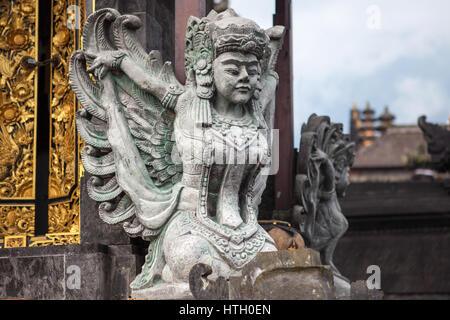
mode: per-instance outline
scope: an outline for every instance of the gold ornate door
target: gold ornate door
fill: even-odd
[[[81,143],[75,129],[75,112],[79,106],[70,87],[68,74],[69,60],[72,53],[81,47],[82,28],[85,17],[85,0],[0,0],[0,248],[67,244],[80,242],[80,180],[82,169],[79,153]]]

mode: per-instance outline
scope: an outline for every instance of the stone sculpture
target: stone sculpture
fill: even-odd
[[[99,202],[99,216],[108,224],[121,224],[128,235],[151,241],[142,271],[130,285],[136,292],[144,290],[151,297],[172,298],[189,296],[189,272],[194,265],[201,263],[212,267],[212,277],[228,277],[236,274],[261,251],[276,251],[272,239],[257,223],[258,205],[268,177],[263,173],[270,165],[272,124],[268,119],[274,108],[275,91],[279,79],[274,69],[284,34],[284,27],[276,26],[264,31],[253,21],[240,17],[231,9],[219,14],[212,10],[206,18],[191,17],[187,24],[185,60],[186,85],[180,84],[175,77],[170,62],[163,63],[159,51],[145,52],[137,41],[135,35],[141,24],[137,16],[121,15],[113,9],[102,9],[89,16],[83,32],[83,50],[73,53],[70,65],[71,85],[83,107],[77,114],[78,132],[86,144],[82,154],[83,165],[92,176],[87,186],[90,197]]]
[[[426,120],[426,116],[422,116],[418,118],[418,125],[422,131],[425,139],[427,143],[427,148],[428,152],[431,156],[431,162],[433,169],[434,169],[440,172],[450,172],[450,130],[443,126],[427,122]]]
[[[339,240],[347,230],[348,223],[340,208],[338,197],[343,197],[349,184],[349,169],[353,163],[355,152],[355,144],[349,141],[348,136],[342,133],[342,124],[331,123],[329,117],[312,114],[309,118],[307,123],[302,126],[300,147],[297,162],[297,172],[295,184],[295,193],[298,204],[294,208],[294,219],[299,225],[299,229],[306,242],[306,246],[320,252],[322,263],[331,266],[334,274],[335,284],[338,298],[342,293],[338,292],[343,285],[349,293],[350,283],[339,271],[333,263],[333,254]]]

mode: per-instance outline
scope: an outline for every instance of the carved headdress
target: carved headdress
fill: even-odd
[[[230,17],[228,18],[222,19],[210,24],[210,30],[214,44],[214,53],[216,57],[225,52],[234,51],[238,51],[246,53],[253,53],[260,61],[264,56],[264,54],[268,47],[269,38],[261,28],[253,21],[245,18],[237,17]]]
[[[269,37],[264,30],[251,20],[244,18],[238,16],[233,9],[229,9],[219,14],[213,11],[206,17],[200,19],[196,17],[190,17],[187,28],[186,35],[185,64],[185,68],[187,84],[195,86],[197,95],[196,104],[196,117],[197,123],[208,126],[211,122],[210,100],[214,95],[214,87],[212,71],[212,66],[213,60],[223,53],[228,52],[241,52],[254,54],[260,62],[262,67],[266,65],[266,61],[270,55],[269,41]]]

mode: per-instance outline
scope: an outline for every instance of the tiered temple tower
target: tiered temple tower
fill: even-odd
[[[378,117],[374,116],[375,112],[368,101],[364,110],[359,110],[356,103],[353,104],[350,114],[350,134],[351,140],[356,142],[357,147],[364,146],[368,146],[372,145],[376,138],[386,132],[387,128],[391,127],[395,116],[389,112],[388,106],[386,106],[382,115]]]

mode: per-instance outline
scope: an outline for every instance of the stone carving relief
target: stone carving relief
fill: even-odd
[[[71,18],[69,11],[70,6],[78,5],[80,15],[77,19],[81,28],[84,24],[85,0],[52,0],[49,6],[48,21],[51,32],[50,53],[53,63],[50,67],[50,77],[38,77],[38,67],[44,65],[47,60],[39,61],[37,49],[41,40],[38,25],[39,1],[31,0],[22,1],[0,1],[0,188],[0,200],[5,200],[5,204],[0,203],[0,248],[2,244],[2,237],[14,235],[27,235],[26,244],[30,246],[56,244],[51,238],[37,240],[33,239],[35,229],[36,173],[37,162],[36,153],[38,130],[49,130],[50,138],[49,154],[48,197],[51,202],[48,206],[48,233],[64,238],[64,233],[71,237],[78,233],[79,240],[79,182],[82,172],[80,155],[78,151],[80,142],[75,129],[75,112],[77,108],[76,98],[70,87],[68,74],[70,56],[80,45],[81,31],[77,29],[70,29],[67,24]],[[37,108],[38,92],[38,81],[50,83],[50,128],[45,128],[39,125]]]
[[[335,276],[335,282],[341,279],[348,283],[348,279],[344,278],[333,263],[333,254],[339,240],[348,229],[348,222],[341,210],[338,198],[344,196],[349,183],[349,170],[353,162],[355,154],[355,144],[349,140],[348,136],[343,134],[342,124],[332,123],[328,116],[318,116],[314,114],[309,117],[307,123],[302,126],[300,147],[297,164],[297,173],[295,181],[295,192],[297,204],[294,208],[294,218],[298,224],[300,232],[306,242],[306,246],[320,252],[322,263],[331,267]]]
[[[262,171],[270,165],[271,145],[270,126],[266,123],[267,115],[273,113],[274,95],[278,80],[274,67],[284,34],[284,27],[277,26],[265,31],[252,21],[238,16],[231,8],[219,14],[212,10],[206,18],[190,17],[187,27],[185,61],[186,85],[180,84],[174,75],[170,61],[164,63],[158,51],[145,52],[135,38],[141,24],[137,16],[121,15],[114,9],[102,9],[88,17],[83,36],[83,50],[73,53],[70,64],[71,87],[84,108],[77,113],[77,128],[86,145],[82,152],[83,167],[94,176],[88,183],[88,191],[91,198],[99,202],[99,216],[108,224],[121,224],[129,236],[150,240],[150,245],[142,271],[130,285],[136,292],[149,288],[148,294],[161,297],[172,289],[181,297],[189,291],[189,272],[196,263],[204,263],[212,268],[212,277],[227,277],[238,272],[261,251],[276,251],[272,239],[257,223],[258,205],[268,177]]]
[[[23,56],[31,56],[37,58],[37,29],[36,24],[37,14],[34,1],[24,1],[19,4],[12,1],[0,1],[0,33],[1,37],[0,44],[0,199],[30,199],[34,197],[35,186],[33,176],[35,172],[35,134],[36,100],[35,91],[36,75],[33,71],[25,69],[21,64]]]

